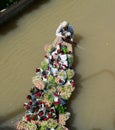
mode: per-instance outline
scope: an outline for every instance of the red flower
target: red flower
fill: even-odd
[[[62,51],[59,49],[56,51],[59,53]]]
[[[47,78],[46,74],[45,76],[44,74],[44,78]]]
[[[30,119],[35,120],[37,116],[37,115],[35,115]]]
[[[43,115],[43,111],[40,111],[38,115],[41,116]]]
[[[60,78],[59,80],[60,84],[62,81]]]
[[[27,121],[31,121],[29,114],[28,116],[27,114],[26,119]]]
[[[30,109],[30,106],[28,104],[24,103],[23,106],[26,110]]]
[[[41,70],[38,68],[36,68],[36,72],[39,72]]]
[[[49,109],[49,106],[45,104],[46,109]]]
[[[75,85],[75,82],[73,80],[71,83],[72,87],[76,86]]]
[[[64,67],[67,67],[65,66],[67,65],[63,64]]]
[[[29,110],[30,108],[30,106],[26,106],[26,109]]]
[[[51,114],[46,115],[48,116],[48,120],[51,116]]]
[[[51,112],[54,113],[55,112],[54,109],[51,109]]]
[[[59,69],[63,69],[63,67],[61,65]]]
[[[28,105],[32,105],[32,104],[31,100],[29,103],[28,101]]]
[[[40,102],[39,100],[38,104],[42,104],[41,100]]]
[[[61,46],[61,43],[59,43],[57,44]]]
[[[54,60],[53,55],[51,60],[53,63]]]
[[[72,52],[70,51],[67,53],[72,54]]]
[[[45,54],[45,58],[48,58],[47,54],[46,56]]]
[[[54,93],[54,96],[58,96],[58,94],[56,93]]]
[[[42,119],[46,121],[48,119],[45,117]]]
[[[59,100],[57,102],[53,102],[54,105],[58,105],[60,103]]]
[[[31,95],[27,95],[26,99],[27,98],[29,101],[31,99]]]
[[[41,95],[41,93],[39,92],[35,94],[36,97],[40,97]]]

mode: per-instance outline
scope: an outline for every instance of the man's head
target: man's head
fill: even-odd
[[[71,38],[71,34],[72,33],[68,32],[65,34],[66,38],[70,39]]]
[[[66,29],[68,27],[69,23],[67,21],[63,21],[61,24],[62,28]]]

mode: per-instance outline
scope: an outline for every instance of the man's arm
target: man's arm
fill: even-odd
[[[70,32],[71,34],[72,39],[74,36],[74,31],[72,26],[70,24],[69,29]]]
[[[62,30],[61,26],[59,26],[56,31],[56,36],[58,36],[62,37],[61,28]]]

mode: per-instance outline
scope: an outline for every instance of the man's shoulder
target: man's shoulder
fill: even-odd
[[[73,29],[72,25],[70,25],[68,26],[70,30],[74,30]]]
[[[70,28],[73,28],[72,25],[69,25]]]

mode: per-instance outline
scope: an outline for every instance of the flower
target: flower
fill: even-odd
[[[73,55],[72,54],[68,54],[68,60],[69,64],[72,64],[73,62]]]
[[[22,130],[26,128],[26,123],[23,121],[18,121],[16,124],[16,129],[18,130]]]
[[[48,82],[53,83],[55,82],[55,80],[53,76],[51,75],[49,75],[48,78]]]
[[[54,128],[58,125],[56,120],[55,120],[51,118],[49,119],[48,119],[47,123],[47,127],[50,128]]]
[[[52,85],[51,89],[47,90],[49,91],[47,92],[51,94],[56,92],[56,88],[53,86]]]
[[[17,130],[39,130],[37,129],[44,130],[48,129],[53,130],[69,130],[67,129],[69,128],[65,127],[67,119],[69,119],[70,113],[67,112],[66,103],[67,105],[67,99],[71,96],[72,92],[75,88],[74,82],[72,79],[74,75],[74,70],[70,69],[73,62],[73,56],[71,52],[69,52],[68,47],[62,43],[59,44],[57,43],[56,47],[55,47],[51,45],[47,45],[46,44],[45,49],[47,52],[44,59],[41,63],[41,68],[36,68],[36,72],[37,76],[33,77],[32,80],[33,84],[35,85],[30,91],[31,94],[28,95],[27,98],[29,101],[28,103],[24,103],[24,107],[26,108],[26,112],[25,116],[23,116],[22,120],[18,122],[16,126]]]
[[[73,69],[67,69],[66,71],[68,79],[69,79],[73,78],[74,74],[74,73]]]
[[[65,87],[64,87],[67,92],[70,93],[74,91],[72,90],[76,89],[71,85],[65,85]]]
[[[26,129],[24,130],[36,130],[37,128],[37,126],[34,121],[30,121],[32,122],[27,122],[26,125]]]
[[[65,70],[61,70],[60,72],[59,70],[58,77],[62,79],[66,79],[67,77]]]
[[[63,85],[65,83],[65,79],[62,79],[58,77],[56,77],[55,80],[56,84],[61,85]]]
[[[32,121],[34,120],[28,122],[25,118],[27,117],[24,116],[22,120],[17,122],[16,127],[17,130],[37,130],[37,128],[36,121]]]
[[[55,129],[58,130],[64,130],[64,129],[61,125],[57,125],[59,126]]]
[[[40,69],[38,68],[36,68],[36,73],[40,71]]]
[[[44,88],[44,84],[42,80],[37,76],[36,76],[32,78],[33,80],[32,81],[33,83],[36,87],[37,88],[40,90],[43,90]]]
[[[62,126],[66,125],[66,120],[68,120],[70,115],[71,114],[67,112],[66,114],[60,114],[59,117],[59,124],[64,125]]]
[[[41,68],[44,70],[46,70],[48,66],[48,62],[45,60],[41,62]]]
[[[45,126],[49,123],[46,121],[42,121],[41,124],[43,126]]]
[[[53,96],[51,94],[47,93],[45,93],[43,97],[43,103],[44,101],[46,105],[50,106],[52,104],[53,100]]]

